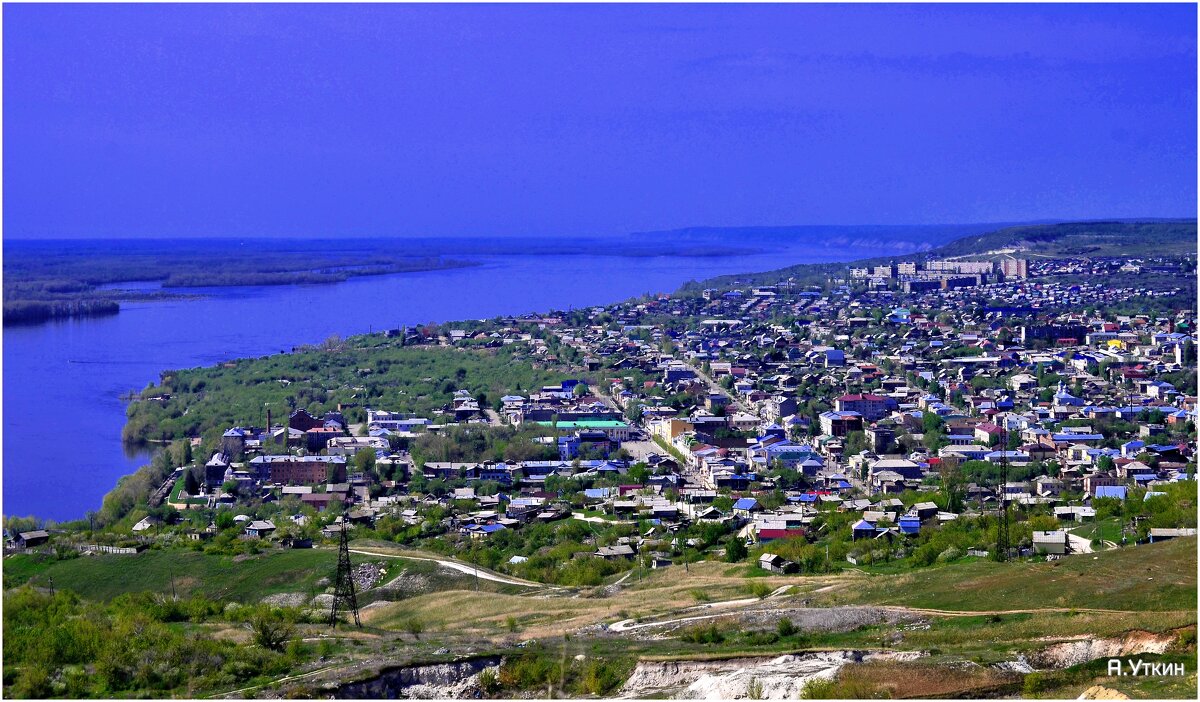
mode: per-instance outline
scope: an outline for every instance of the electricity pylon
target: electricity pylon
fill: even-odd
[[[355,625],[361,628],[348,545],[348,522],[343,520],[340,531],[339,552],[334,597],[331,608],[330,621],[331,628],[336,627],[339,604],[352,613]]]

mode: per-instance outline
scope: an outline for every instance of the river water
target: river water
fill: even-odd
[[[148,455],[127,452],[120,439],[125,407],[119,396],[156,380],[160,371],[214,364],[228,359],[282,352],[302,344],[400,326],[598,305],[650,292],[670,292],[686,281],[730,273],[768,270],[807,261],[856,258],[877,253],[868,250],[814,252],[789,248],[723,257],[672,256],[628,257],[608,255],[458,255],[483,263],[475,267],[353,278],[337,284],[189,289],[175,291],[201,295],[190,299],[124,303],[118,315],[3,329],[3,512],[7,515],[33,515],[54,520],[77,519],[100,506],[101,499],[120,477],[147,463]],[[123,286],[145,290],[155,283]]]

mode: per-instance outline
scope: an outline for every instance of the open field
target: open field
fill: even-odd
[[[568,591],[546,594],[496,595],[480,598],[470,591],[439,592],[373,608],[367,617],[372,626],[390,630],[414,618],[429,622],[438,629],[484,637],[505,636],[509,631],[508,617],[512,617],[522,639],[572,634],[584,628],[631,618],[651,618],[694,608],[693,615],[724,611],[723,601],[735,600],[742,606],[759,601],[750,592],[750,585],[766,581],[770,591],[794,583],[796,579],[780,577],[749,581],[739,576],[726,576],[721,573],[729,566],[716,563],[692,564],[690,573],[685,577],[674,567],[631,577],[610,596],[603,587],[574,594]],[[708,599],[702,601],[697,599],[696,592],[703,592]]]
[[[829,604],[872,603],[955,610],[980,611],[1047,608],[1088,608],[1122,610],[1196,610],[1196,539],[1192,537],[1087,555],[1079,555],[1053,562],[1031,563],[1000,563],[981,561],[936,567],[893,576],[880,576],[814,596],[818,602]]]
[[[84,598],[105,601],[125,593],[147,591],[170,593],[173,589],[181,598],[195,593],[218,599],[249,603],[280,593],[300,593],[310,597],[326,589],[321,579],[334,577],[337,558],[335,550],[319,549],[274,550],[257,555],[232,557],[180,549],[147,551],[134,556],[114,555],[97,555],[58,560],[32,555],[10,556],[4,560],[4,585],[7,589],[27,583],[42,588],[49,588],[52,578],[54,588],[73,590]],[[475,588],[474,576],[440,567],[428,560],[402,560],[354,556],[353,563],[376,562],[389,569],[378,588],[361,593],[360,601],[364,604],[380,599],[399,598],[408,594],[451,588]],[[523,588],[480,579],[478,586],[481,591],[517,592]],[[404,589],[382,587],[385,583],[401,576],[408,577]],[[431,554],[418,554],[429,559]]]
[[[1195,686],[1194,663],[1186,665],[1191,678],[1111,679],[1083,664],[1025,675],[998,668],[1022,657],[1038,661],[1050,650],[1098,642],[1119,647],[1147,641],[1171,661],[1195,645],[1195,539],[1178,540],[1071,558],[1051,563],[995,563],[979,560],[909,573],[868,574],[857,570],[818,576],[787,576],[765,573],[752,566],[709,561],[649,571],[634,570],[595,588],[567,588],[498,582],[422,560],[443,557],[378,541],[356,541],[354,560],[386,566],[387,574],[361,597],[363,630],[341,629],[332,642],[334,654],[317,675],[294,680],[303,686],[361,677],[385,666],[452,655],[525,655],[519,643],[546,647],[558,661],[561,652],[627,671],[638,661],[713,661],[817,652],[890,651],[921,658],[846,664],[834,680],[814,696],[1075,695],[1097,680],[1133,696],[1188,696]],[[26,584],[75,590],[85,597],[105,601],[125,592],[169,591],[173,577],[177,592],[251,603],[282,592],[312,596],[325,588],[317,582],[331,574],[337,556],[329,549],[278,551],[238,558],[178,549],[148,551],[136,556],[100,556],[53,560],[21,555],[5,559],[5,588]],[[246,630],[216,625],[212,637],[245,640]],[[313,645],[324,637],[325,626],[307,625],[302,636]],[[793,633],[779,634],[784,617],[796,625]]]
[[[274,593],[286,591],[309,591],[321,578],[333,576],[336,564],[336,553],[321,548],[269,552],[256,556],[236,558],[186,550],[151,550],[133,556],[115,555],[82,556],[65,560],[45,560],[38,556],[24,555],[7,557],[4,562],[5,589],[27,582],[38,587],[48,587],[51,577],[55,588],[72,590],[88,599],[107,600],[124,593],[141,591],[170,592],[173,579],[176,592],[182,596],[194,593],[241,602],[256,601]]]
[[[1071,530],[1072,533],[1090,540],[1098,538],[1104,541],[1110,541],[1116,543],[1120,543],[1122,535],[1122,521],[1116,517],[1102,520],[1090,522]]]

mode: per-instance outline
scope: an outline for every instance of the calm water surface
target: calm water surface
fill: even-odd
[[[688,280],[729,273],[766,270],[814,260],[814,255],[798,249],[729,257],[503,256],[471,257],[484,263],[477,267],[359,278],[328,285],[247,287],[179,290],[204,294],[198,299],[126,303],[116,316],[3,329],[3,513],[9,515],[34,515],[59,520],[80,518],[95,509],[120,476],[135,471],[149,457],[127,454],[119,438],[125,415],[121,394],[147,386],[164,370],[208,365],[233,358],[281,352],[300,344],[407,325],[597,305],[649,292],[670,292]],[[154,284],[123,284],[115,287],[153,288]],[[873,254],[859,249],[845,258]]]

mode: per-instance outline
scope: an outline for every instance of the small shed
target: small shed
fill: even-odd
[[[1053,554],[1062,555],[1069,552],[1069,540],[1068,533],[1064,530],[1057,530],[1053,531],[1033,531],[1033,544],[1035,552],[1045,554]]]
[[[760,568],[771,572],[783,574],[796,571],[796,564],[783,558],[777,554],[765,553],[759,557],[758,563]]]

